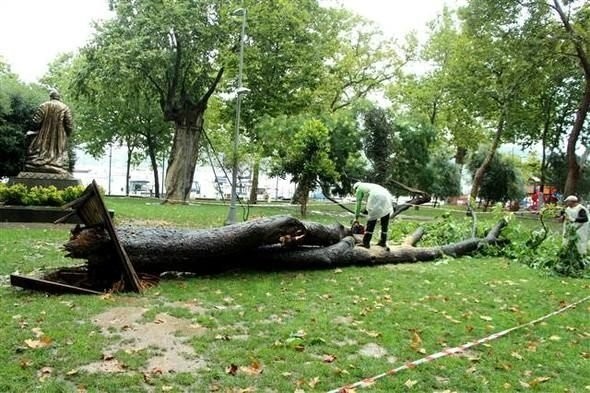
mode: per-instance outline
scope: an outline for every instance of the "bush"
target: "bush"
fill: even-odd
[[[9,205],[32,206],[59,206],[72,201],[80,197],[85,189],[85,187],[80,185],[76,186],[70,186],[63,190],[58,190],[55,186],[43,187],[37,186],[29,188],[22,184],[17,184],[10,186],[0,182],[0,202]]]
[[[512,219],[511,224],[502,232],[502,236],[509,239],[509,243],[500,248],[492,247],[486,247],[485,254],[493,256],[502,256],[526,265],[532,268],[542,270],[559,275],[571,277],[590,277],[590,261],[587,256],[580,255],[576,246],[578,236],[574,229],[567,234],[565,242],[561,233],[549,232],[545,233],[545,229],[539,229],[532,231],[524,228]],[[540,213],[553,218],[556,214],[556,207],[550,206]]]

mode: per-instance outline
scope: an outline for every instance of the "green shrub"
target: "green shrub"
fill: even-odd
[[[85,189],[85,187],[80,185],[76,186],[70,186],[63,190],[59,190],[54,186],[44,187],[36,186],[29,188],[22,184],[17,184],[10,186],[0,183],[0,202],[9,205],[32,206],[61,206],[66,203],[70,202],[80,197]]]
[[[484,252],[487,256],[502,256],[526,265],[532,268],[541,270],[560,275],[571,277],[590,277],[590,262],[587,256],[580,255],[576,246],[578,236],[575,230],[567,234],[565,240],[560,232],[547,232],[543,229],[528,230],[513,220],[502,232],[502,237],[510,241],[501,247],[487,247]],[[555,217],[557,209],[553,206],[549,206],[540,213],[546,217]]]

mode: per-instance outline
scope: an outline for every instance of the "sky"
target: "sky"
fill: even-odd
[[[92,23],[109,17],[108,0],[0,0],[0,56],[24,82],[33,82],[41,78],[46,71],[49,63],[60,53],[75,51],[86,43],[93,35]],[[322,0],[326,3],[340,4],[365,17],[376,22],[387,35],[401,39],[410,31],[424,31],[426,23],[436,17],[446,5],[454,9],[462,0]]]

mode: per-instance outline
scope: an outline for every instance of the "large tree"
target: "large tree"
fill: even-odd
[[[174,133],[166,177],[166,202],[185,202],[189,195],[197,162],[201,133],[204,123],[204,115],[210,98],[221,79],[223,71],[218,58],[225,34],[221,26],[228,17],[222,1],[214,0],[196,2],[188,0],[172,1],[145,0],[141,1],[114,0],[110,3],[116,17],[97,27],[95,38],[83,51],[89,66],[82,78],[93,74],[97,78],[112,78],[122,81],[137,92],[158,101],[164,119],[173,123]]]
[[[317,0],[282,2],[264,0],[260,1],[244,1],[243,5],[247,10],[247,25],[244,46],[243,82],[252,91],[243,99],[241,123],[250,143],[253,160],[253,178],[251,202],[255,202],[256,182],[260,159],[265,153],[264,124],[261,120],[269,117],[292,116],[302,113],[318,114],[348,109],[356,101],[381,88],[384,82],[394,77],[406,59],[399,58],[391,40],[386,39],[374,25],[345,9],[322,7]],[[232,55],[227,56],[226,67],[230,89],[235,87],[238,58],[237,44]],[[238,32],[237,21],[233,29]],[[296,194],[303,193],[299,189]],[[233,2],[236,7],[240,4]]]
[[[501,142],[514,140],[517,136],[513,125],[520,115],[520,107],[538,92],[530,87],[537,86],[537,79],[545,75],[541,70],[545,61],[543,54],[538,52],[534,36],[537,32],[534,23],[530,23],[537,15],[527,15],[522,5],[517,2],[497,2],[489,0],[472,0],[460,13],[464,43],[461,53],[452,63],[455,93],[461,94],[467,108],[490,132],[491,143],[487,155],[474,173],[470,195],[472,199],[478,195],[484,176],[492,161]]]
[[[387,94],[393,105],[393,110],[399,115],[412,118],[424,124],[428,123],[437,130],[439,141],[446,141],[455,151],[455,160],[457,164],[463,165],[468,152],[477,149],[480,140],[484,138],[482,125],[474,117],[460,94],[456,93],[455,78],[453,64],[460,58],[466,38],[461,33],[461,26],[457,20],[456,13],[444,7],[442,14],[429,23],[429,35],[424,45],[420,48],[418,58],[423,66],[416,69],[410,68],[389,86]]]
[[[484,175],[477,196],[484,200],[486,208],[490,203],[501,202],[506,202],[510,200],[518,200],[524,196],[524,180],[520,172],[510,158],[497,152],[493,157],[489,165],[489,168]],[[468,167],[469,171],[473,174],[481,167],[481,162],[485,160],[488,155],[485,147],[472,154]]]
[[[8,65],[0,61],[0,149],[2,153],[0,157],[0,177],[15,176],[22,170],[25,157],[25,132],[32,129],[32,116],[37,106],[47,98],[47,91],[38,85],[28,85],[19,80],[17,76],[11,72]]]
[[[566,194],[573,194],[577,189],[577,183],[580,177],[582,166],[577,159],[576,146],[585,124],[590,105],[590,6],[588,2],[572,0],[566,1],[553,0],[549,4],[556,12],[563,27],[564,33],[562,40],[567,47],[565,54],[576,58],[580,68],[580,72],[583,77],[583,88],[575,118],[567,142],[566,154],[568,167],[568,171],[564,190]],[[566,4],[568,8],[564,9]]]

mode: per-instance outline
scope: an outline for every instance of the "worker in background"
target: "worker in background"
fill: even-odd
[[[392,197],[389,191],[380,185],[371,183],[358,182],[353,185],[353,189],[356,194],[356,203],[355,218],[358,222],[360,216],[362,201],[366,199],[367,220],[367,224],[362,243],[362,247],[370,248],[371,239],[376,226],[377,220],[380,220],[381,234],[378,245],[382,247],[387,247],[386,243],[388,236],[388,227],[390,216],[393,212],[392,201]]]
[[[567,238],[568,228],[573,227],[577,233],[578,237],[576,245],[580,255],[585,255],[587,251],[588,233],[589,225],[588,210],[581,204],[576,196],[572,195],[566,197],[564,201],[566,208],[562,211],[561,218],[564,223],[563,230],[564,242],[567,242]]]

